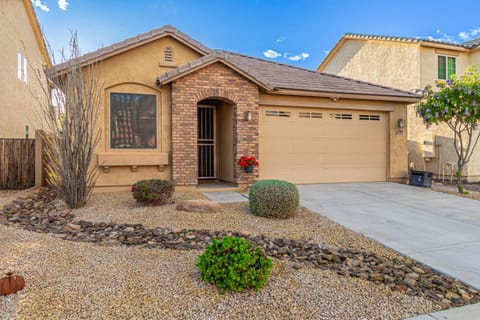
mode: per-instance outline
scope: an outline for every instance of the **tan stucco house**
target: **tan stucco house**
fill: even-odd
[[[0,82],[0,91],[2,98],[0,104],[0,138],[25,138],[28,132],[29,137],[33,137],[39,122],[39,109],[38,98],[45,98],[44,91],[46,87],[46,81],[42,71],[47,67],[51,67],[51,63],[35,13],[30,0],[0,1],[0,61],[1,65]],[[36,74],[39,70],[41,74]]]
[[[434,82],[446,80],[453,74],[461,74],[468,65],[474,64],[480,67],[480,38],[460,44],[413,38],[357,34],[348,33],[341,38],[319,66],[317,71],[361,80],[402,89],[407,91],[420,93],[426,85],[436,86]],[[409,162],[415,169],[433,171],[437,176],[448,175],[456,168],[457,157],[454,150],[451,130],[446,125],[432,126],[427,130],[421,118],[417,116],[413,104],[408,107],[408,132]],[[463,173],[469,181],[480,181],[480,150],[478,148]]]
[[[85,66],[99,61],[100,82],[104,83],[99,124],[104,136],[98,146],[94,165],[101,170],[97,185],[98,189],[128,186],[140,179],[153,178],[172,179],[178,188],[193,188],[205,181],[227,181],[241,186],[257,179],[277,178],[299,183],[405,180],[408,172],[406,131],[398,122],[406,121],[408,104],[418,101],[418,96],[408,92],[348,79],[230,52],[210,49],[171,26],[164,26],[80,57],[80,63]],[[243,155],[256,157],[261,165],[251,173],[246,173],[236,162]],[[51,72],[58,75],[65,71],[66,65],[56,65]]]

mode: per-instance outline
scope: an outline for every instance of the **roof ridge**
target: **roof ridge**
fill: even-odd
[[[404,36],[384,35],[371,34],[359,33],[354,33],[348,32],[343,35],[344,38],[349,36],[359,38],[373,39],[386,40],[403,41],[416,42],[426,42],[456,46],[466,48],[471,48],[468,46],[464,45],[464,43],[458,43],[451,41],[446,41],[430,39],[422,37],[408,37]]]
[[[350,78],[329,73],[323,72],[318,72],[316,73],[322,74],[326,76],[342,79],[352,81],[359,83],[370,85],[377,87],[378,87],[404,93],[409,93],[416,96],[418,95],[412,92],[396,88],[382,85],[366,81]]]

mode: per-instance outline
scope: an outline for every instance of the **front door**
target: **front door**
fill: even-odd
[[[215,179],[216,177],[215,141],[215,106],[199,105],[198,110],[198,179]]]

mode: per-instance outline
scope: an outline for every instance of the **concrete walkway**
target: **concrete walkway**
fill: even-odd
[[[437,270],[450,275],[480,290],[480,201],[463,198],[457,196],[434,192],[428,189],[392,183],[353,183],[343,184],[299,185],[302,205],[331,219],[351,229],[361,233],[381,243]]]

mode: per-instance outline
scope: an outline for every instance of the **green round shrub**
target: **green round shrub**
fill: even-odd
[[[203,254],[199,256],[197,267],[200,272],[200,278],[209,283],[217,285],[220,289],[228,291],[229,290],[239,292],[249,288],[260,290],[268,280],[272,265],[272,261],[264,254],[263,250],[259,247],[254,248],[250,241],[237,237],[225,237],[220,241],[213,239],[212,244],[208,246]]]
[[[262,180],[255,183],[250,187],[249,194],[249,205],[252,213],[259,216],[271,218],[280,218],[285,219],[293,216],[298,212],[299,206],[299,193],[297,187],[293,184],[286,181],[278,180]]]
[[[151,179],[149,180],[142,180],[135,183],[132,187],[133,196],[136,201],[142,203],[152,205],[161,205],[171,203],[173,198],[174,186],[172,182],[168,180],[156,179]]]

